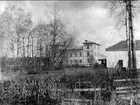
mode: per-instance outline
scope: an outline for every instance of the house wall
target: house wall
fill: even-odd
[[[99,56],[98,58],[99,54],[99,46],[95,44],[84,44],[83,50],[84,54],[84,65],[89,66],[90,63],[88,62],[89,56],[87,56],[87,52],[91,53],[89,54],[92,55],[95,59],[97,62],[98,60]],[[87,49],[87,46],[89,46],[89,49]]]
[[[83,47],[83,52],[84,56],[83,54],[84,60],[84,64],[85,66],[89,66],[89,64],[88,60],[89,56],[87,54],[88,51],[90,56],[91,55],[93,54],[93,45],[91,44],[85,44]],[[87,49],[87,46],[89,46],[89,49]]]
[[[136,62],[137,68],[140,68],[140,50],[136,51]]]
[[[87,52],[89,52],[89,55],[93,55],[93,56],[97,62],[100,54],[99,53],[99,47],[101,47],[95,44],[84,44],[83,47],[83,49],[79,49],[73,50],[68,51],[68,64],[70,65],[74,65],[75,63],[76,65],[75,60],[77,60],[79,65],[89,66],[90,65],[90,61],[89,63],[88,60],[90,56],[87,55]],[[82,56],[80,56],[80,51],[82,54]],[[81,60],[82,60],[82,63],[78,62]],[[77,53],[77,56],[75,56],[75,53]],[[72,57],[70,56],[72,53]],[[86,47],[89,46],[89,48]],[[72,64],[71,62],[72,60]]]
[[[123,60],[123,67],[127,67],[128,65],[127,66],[128,62],[128,55],[127,51],[107,51],[107,66],[108,68],[112,68],[116,67],[117,64],[119,60]]]
[[[72,50],[68,52],[68,64],[71,65],[77,64],[82,65],[84,65],[83,52],[82,50]],[[81,57],[80,55],[80,51],[82,55]],[[75,59],[77,62],[78,63],[75,63]],[[80,62],[81,59],[82,62]],[[75,55],[76,52],[76,57]],[[71,56],[72,53],[72,58]]]
[[[114,68],[117,64],[118,60],[123,60],[123,67],[128,67],[128,52],[126,51],[107,51],[107,67],[110,68]],[[140,50],[136,51],[136,62],[137,68],[140,68]]]

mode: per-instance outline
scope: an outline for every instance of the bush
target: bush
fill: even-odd
[[[16,76],[18,77],[14,80],[9,81],[4,81],[3,88],[1,90],[3,91],[0,94],[0,105],[33,105],[46,105],[47,102],[47,105],[58,105],[59,101],[59,97],[58,99],[57,96],[52,97],[53,93],[50,93],[50,89],[56,88],[54,84],[56,84],[56,80],[58,80],[56,76],[54,77],[49,76],[49,77],[43,74],[39,75],[27,75],[23,78],[20,77],[22,76]],[[50,87],[52,88],[49,88]]]
[[[96,69],[100,67],[101,66],[97,63],[96,62],[93,66],[94,69]]]
[[[100,68],[104,68],[106,67],[102,64],[100,64],[96,62],[93,66],[94,69]]]

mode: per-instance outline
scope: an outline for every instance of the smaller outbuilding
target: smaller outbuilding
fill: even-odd
[[[128,46],[126,41],[124,40],[122,41],[121,41],[117,43],[116,44],[111,46],[107,48],[106,47],[107,55],[107,67],[110,68],[122,67],[126,67],[127,69],[128,65],[128,49],[127,45]],[[136,52],[136,64],[137,68],[140,68],[140,40],[136,40],[135,42]]]

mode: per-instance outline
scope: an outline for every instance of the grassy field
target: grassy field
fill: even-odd
[[[70,75],[82,74],[86,73],[90,73],[94,74],[95,72],[95,70],[91,68],[69,68],[65,70],[65,74]]]

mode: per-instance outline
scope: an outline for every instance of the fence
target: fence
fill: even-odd
[[[5,81],[2,83],[0,83],[1,86],[0,91],[0,103],[1,105],[3,104],[16,105],[17,103],[20,104],[22,103],[24,105],[42,105],[42,103],[51,103],[52,105],[56,105],[54,104],[59,103],[60,100],[57,94],[56,95],[56,90],[59,88],[63,88],[61,84],[58,82],[60,77],[58,75],[52,76],[51,75],[49,76],[45,74],[41,74],[37,75],[32,75],[22,76],[22,78],[18,76],[17,76],[15,80],[9,80]],[[52,91],[51,89],[53,89],[53,93]]]
[[[63,105],[93,105],[93,100],[81,99],[83,100],[79,99],[63,99],[62,104]]]
[[[16,105],[16,103],[23,103],[23,105],[37,105],[43,103],[50,103],[51,105],[55,105],[62,102],[60,101],[62,100],[66,102],[66,97],[69,104],[70,100],[70,99],[74,98],[79,99],[78,104],[80,101],[82,91],[88,95],[92,93],[93,93],[92,95],[93,97],[95,92],[99,92],[100,94],[101,88],[95,88],[90,85],[93,83],[89,82],[82,82],[82,83],[78,82],[77,82],[73,84],[75,88],[73,89],[69,89],[62,83],[60,83],[61,76],[64,76],[55,74],[51,75],[51,73],[49,74],[43,74],[27,75],[19,76],[19,75],[13,80],[4,81],[3,83],[0,83],[0,103],[1,105],[6,103],[12,105]],[[130,88],[128,87],[117,87],[116,90],[119,94],[123,93],[127,93],[129,90],[128,91],[126,90]],[[80,88],[82,84],[86,85],[85,86],[85,88]],[[126,80],[116,80],[116,82],[121,82]],[[93,100],[94,97],[91,99],[86,98],[89,100]],[[104,91],[105,89],[103,88],[102,90]],[[74,103],[76,100],[74,101],[73,99]],[[82,98],[84,98],[83,96]],[[89,105],[91,105],[90,103]]]

